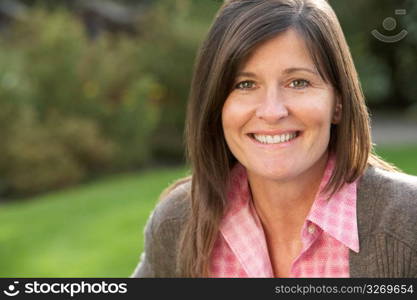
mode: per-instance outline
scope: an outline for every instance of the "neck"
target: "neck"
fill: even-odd
[[[267,234],[270,234],[279,232],[279,239],[288,241],[293,240],[299,236],[302,226],[310,210],[316,196],[327,162],[327,154],[320,159],[317,165],[293,180],[279,181],[270,180],[248,173],[248,178],[251,189],[254,206],[265,229]]]

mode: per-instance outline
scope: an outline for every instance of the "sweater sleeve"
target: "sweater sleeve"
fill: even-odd
[[[139,262],[135,269],[133,273],[130,277],[133,278],[140,278],[155,277],[155,272],[153,266],[153,250],[154,246],[153,235],[153,213],[152,213],[146,224],[144,233],[145,237],[145,247],[144,251],[140,254]]]

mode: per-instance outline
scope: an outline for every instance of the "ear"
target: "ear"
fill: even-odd
[[[342,110],[343,108],[341,102],[339,98],[337,98],[336,101],[336,103],[333,114],[332,121],[333,124],[338,124],[341,120],[342,114]]]

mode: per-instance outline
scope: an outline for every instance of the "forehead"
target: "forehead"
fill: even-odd
[[[240,66],[239,70],[261,70],[265,68],[269,69],[273,68],[273,69],[302,68],[308,68],[316,71],[316,68],[308,48],[302,36],[295,29],[289,29],[264,42],[255,48]]]

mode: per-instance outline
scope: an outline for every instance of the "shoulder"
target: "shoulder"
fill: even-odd
[[[145,233],[144,250],[140,262],[131,277],[176,277],[176,265],[179,241],[179,238],[189,210],[191,183],[191,179],[183,179],[176,182],[163,192],[158,203],[148,219],[144,232]]]
[[[360,180],[358,188],[362,193],[366,193],[370,196],[374,195],[378,195],[381,203],[385,205],[391,204],[395,206],[416,206],[417,196],[417,176],[414,176],[398,172],[392,172],[373,167],[368,167],[368,168]]]
[[[417,247],[417,242],[415,233],[417,229],[417,177],[402,173],[386,171],[375,167],[369,167],[361,178],[358,185],[358,197],[357,201],[358,215],[358,222],[364,226],[366,231],[370,234],[383,232],[392,236],[402,241],[412,247]]]
[[[159,224],[163,223],[167,221],[184,220],[188,214],[190,206],[191,190],[191,178],[187,177],[179,180],[166,189],[161,195],[159,201],[156,206],[153,212],[152,217],[155,223]]]
[[[151,214],[149,218],[145,229],[145,233],[148,237],[148,241],[151,240],[156,243],[161,245],[165,243],[165,247],[172,247],[172,244],[176,244],[189,215],[191,199],[191,178],[186,178],[177,181],[169,187],[162,193],[158,202]]]

